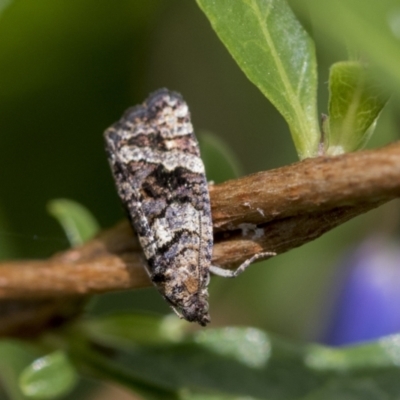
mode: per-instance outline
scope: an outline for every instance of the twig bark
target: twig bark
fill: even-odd
[[[308,242],[352,218],[400,196],[400,142],[383,148],[353,153],[335,157],[320,157],[306,160],[287,166],[210,186],[210,190],[215,238],[213,263],[230,269],[259,251],[274,251],[279,254]],[[59,254],[47,260],[37,261],[16,261],[0,263],[0,300],[19,299],[45,299],[84,295],[124,289],[149,286],[150,282],[144,270],[144,261],[139,245],[130,228],[128,222],[124,221],[112,228],[104,231],[85,245]]]

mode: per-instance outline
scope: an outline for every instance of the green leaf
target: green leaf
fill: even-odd
[[[23,371],[20,376],[20,386],[23,393],[28,397],[34,399],[51,399],[59,397],[66,394],[74,387],[77,382],[77,374],[74,368],[63,351],[56,351],[52,353],[36,360]]]
[[[113,381],[135,392],[143,395],[145,399],[154,400],[178,400],[179,398],[176,391],[163,388],[157,385],[152,379],[148,380],[143,380],[139,378],[127,368],[114,360],[116,352],[112,352],[112,358],[105,357],[108,351],[106,347],[103,352],[96,352],[86,341],[84,337],[75,337],[70,344],[70,350],[75,362],[82,371],[86,374],[90,374],[95,377],[109,381]]]
[[[57,199],[49,202],[47,206],[48,211],[62,226],[72,246],[77,246],[82,244],[94,236],[99,230],[99,226],[96,220],[87,208],[74,201],[66,199]]]
[[[369,139],[373,132],[378,117],[388,98],[370,75],[367,70],[360,62],[339,62],[331,66],[329,84],[330,91],[329,110],[329,128],[326,137],[325,149],[327,154],[332,155],[340,154],[357,150],[363,147]]]
[[[119,346],[115,348],[108,362],[103,357],[89,363],[95,372],[97,368],[105,375],[126,385],[130,382],[145,382],[149,385],[167,391],[179,391],[181,399],[243,398],[276,400],[287,399],[337,399],[342,398],[375,400],[397,398],[400,388],[400,335],[384,338],[380,341],[359,346],[335,349],[317,345],[305,345],[288,342],[253,328],[230,328],[220,329],[208,329],[196,332],[192,336],[178,342],[144,346],[130,346],[124,349]]]
[[[227,180],[236,178],[243,174],[239,162],[233,152],[229,148],[227,144],[223,142],[220,138],[213,134],[205,132],[201,132],[199,138],[201,152],[201,156],[206,168],[207,179],[217,183],[223,182]]]
[[[28,399],[21,390],[19,383],[19,377],[24,368],[35,360],[40,354],[38,350],[28,344],[14,340],[0,340],[0,380],[2,386],[11,400],[24,400]]]
[[[141,344],[156,344],[172,342],[177,342],[183,338],[188,323],[179,319],[175,315],[171,315],[164,317],[158,317],[150,315],[141,314],[113,314],[82,321],[80,325],[90,339],[103,345],[114,347],[123,347]]]
[[[314,44],[300,24],[284,0],[197,0],[198,4],[208,18],[213,28],[240,67],[248,77],[274,105],[284,117],[289,125],[296,148],[300,158],[311,157],[317,155],[320,136],[316,108],[317,77]]]

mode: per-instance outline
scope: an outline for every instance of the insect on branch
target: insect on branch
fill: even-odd
[[[258,173],[210,187],[215,242],[213,254],[213,264],[226,268],[232,268],[260,251],[271,251],[280,254],[306,243],[352,218],[400,196],[400,143],[396,143],[377,150],[369,150],[333,157],[320,157],[306,160],[273,170]],[[96,237],[82,246],[71,249],[45,260],[12,261],[0,263],[0,299],[16,299],[60,297],[91,294],[124,289],[150,286],[150,282],[143,268],[144,260],[138,243],[127,221],[123,221],[113,227],[103,231]]]
[[[210,187],[215,243],[213,253],[213,264],[226,268],[233,268],[251,256],[262,251],[273,251],[280,254],[313,240],[330,230],[355,217],[400,196],[400,143],[395,143],[380,149],[361,151],[340,156],[309,159],[276,169],[258,173]],[[126,220],[113,227],[103,231],[96,237],[82,246],[65,251],[46,260],[8,261],[0,263],[0,300],[9,306],[13,300],[13,309],[24,302],[37,303],[38,310],[44,309],[43,301],[60,303],[59,299],[125,289],[148,287],[151,283],[144,269],[144,261],[139,244]],[[25,312],[3,315],[1,334],[8,334],[21,325],[18,314],[26,325]],[[31,310],[27,313],[33,321],[35,313]],[[46,310],[54,310],[48,304]]]

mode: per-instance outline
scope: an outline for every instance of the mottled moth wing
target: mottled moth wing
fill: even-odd
[[[143,249],[148,265],[147,271],[153,283],[178,314],[189,321],[196,321],[202,325],[209,323],[207,289],[213,242],[209,194],[203,163],[200,156],[198,143],[193,130],[187,105],[180,94],[162,89],[150,95],[143,104],[127,110],[121,119],[105,132],[106,148],[119,195]]]

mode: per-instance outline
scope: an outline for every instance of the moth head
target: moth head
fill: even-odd
[[[191,322],[198,322],[202,326],[206,326],[211,320],[208,312],[209,308],[208,301],[207,297],[198,295],[195,300],[189,305],[179,310],[183,318]]]
[[[210,317],[208,312],[209,308],[208,301],[208,294],[206,289],[205,292],[198,293],[192,296],[185,302],[173,303],[169,298],[165,297],[168,302],[170,303],[172,308],[179,317],[186,320],[190,322],[198,322],[202,326],[206,326],[210,321]]]

